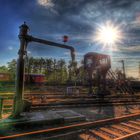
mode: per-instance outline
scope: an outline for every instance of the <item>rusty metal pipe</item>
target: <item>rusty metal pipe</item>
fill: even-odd
[[[39,43],[52,46],[61,48],[68,49],[71,51],[71,54],[72,62],[76,61],[75,60],[75,50],[72,46],[64,45],[66,44],[61,44],[46,40],[37,38],[30,36],[26,35],[28,36],[26,36],[28,41],[38,42]]]

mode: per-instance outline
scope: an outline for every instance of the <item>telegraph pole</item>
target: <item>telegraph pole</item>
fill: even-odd
[[[140,78],[140,61],[139,63],[139,80]]]
[[[120,60],[122,61],[118,61],[122,63],[122,67],[124,79],[126,79],[125,67],[124,60]]]

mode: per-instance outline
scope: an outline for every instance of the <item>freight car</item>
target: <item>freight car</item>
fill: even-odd
[[[6,82],[11,80],[11,74],[9,73],[0,73],[0,82]]]
[[[45,75],[43,74],[25,74],[25,83],[32,84],[41,84],[45,83]]]

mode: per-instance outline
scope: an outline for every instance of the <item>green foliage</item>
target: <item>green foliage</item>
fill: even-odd
[[[0,66],[0,72],[3,73],[7,73],[8,72],[8,68],[5,66]]]
[[[45,74],[46,78],[46,83],[56,85],[66,84],[68,80],[71,83],[76,84],[77,80],[79,82],[84,81],[84,70],[82,66],[80,69],[79,68],[77,73],[77,64],[76,62],[72,63],[71,61],[67,64],[65,60],[63,59],[58,60],[50,58],[38,58],[30,57],[25,59],[25,73],[28,74],[32,73],[37,74]],[[1,66],[0,68],[0,72],[7,72],[11,74],[11,81],[14,81],[15,79],[16,69],[16,65],[17,63],[15,59],[11,60],[13,61],[7,63],[7,66]]]
[[[56,59],[48,58],[36,58],[30,57],[32,58],[27,59],[25,66],[25,71],[28,75],[28,73],[45,74],[46,78],[46,82],[52,84],[52,83],[55,84],[65,84],[65,83],[67,80],[67,69],[65,60],[62,59],[57,61]]]
[[[12,61],[7,63],[8,67],[7,65],[8,71],[11,75],[11,81],[14,81],[15,80],[16,70],[17,61],[14,59]]]

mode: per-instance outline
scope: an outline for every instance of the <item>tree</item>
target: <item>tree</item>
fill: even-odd
[[[39,59],[39,72],[42,73],[43,73],[45,65],[45,59],[41,57],[41,59]]]
[[[53,70],[53,61],[50,57],[49,59],[45,59],[45,61],[44,68],[45,68],[44,72],[46,76],[47,80],[47,82],[51,82],[53,78],[52,74]]]
[[[61,60],[57,61],[58,71],[58,76],[59,84],[61,81],[61,84],[65,83],[66,79],[67,81],[67,76],[66,63],[64,59],[59,59]]]
[[[8,64],[7,68],[8,66],[8,71],[11,75],[11,80],[15,80],[16,70],[17,61],[14,59],[12,61],[7,63]]]
[[[68,70],[69,76],[68,80],[71,82],[76,84],[76,74],[77,66],[77,62],[75,62],[69,61]]]
[[[0,72],[3,73],[7,73],[8,72],[8,68],[7,67],[3,65],[4,66],[0,66]]]

